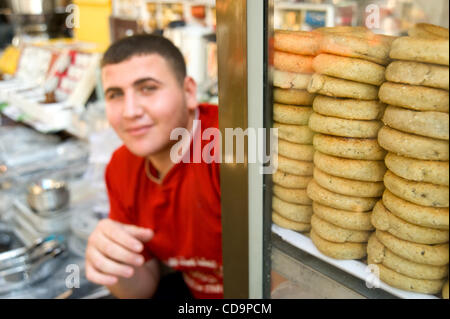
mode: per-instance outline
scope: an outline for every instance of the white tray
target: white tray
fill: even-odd
[[[272,232],[280,236],[283,240],[300,249],[356,277],[364,281],[371,275],[366,264],[357,260],[337,260],[326,256],[319,251],[308,237],[300,233],[277,226],[277,225],[272,224]],[[397,297],[405,299],[440,299],[436,297],[437,296],[410,292],[398,289],[390,286],[380,281],[379,283],[379,288]],[[371,289],[377,289],[376,287]]]

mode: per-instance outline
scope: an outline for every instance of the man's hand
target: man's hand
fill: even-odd
[[[98,225],[89,238],[86,253],[86,275],[87,279],[97,284],[107,286],[112,286],[118,283],[120,277],[125,278],[132,278],[135,272],[135,267],[140,267],[144,265],[144,259],[141,253],[144,248],[143,243],[148,242],[153,236],[152,230],[131,225],[127,225],[116,222],[109,219],[104,219],[98,223]]]

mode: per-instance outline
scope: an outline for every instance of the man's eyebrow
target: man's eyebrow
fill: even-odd
[[[134,82],[133,81],[133,86],[137,86],[148,81],[151,81],[161,84],[162,82],[156,79],[151,77],[146,77],[148,78],[143,78],[139,79]],[[110,92],[115,92],[119,91],[119,92],[123,91],[122,88],[118,87],[110,87],[105,90],[104,94],[106,94]]]
[[[157,83],[159,84],[163,83],[162,82],[156,79],[151,77],[149,77],[145,78],[139,79],[134,82],[133,81],[133,86],[136,86],[148,81],[152,81]]]

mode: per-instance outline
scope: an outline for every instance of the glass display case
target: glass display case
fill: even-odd
[[[351,299],[370,298],[438,298],[439,294],[420,294],[394,288],[378,280],[377,275],[364,259],[354,260],[339,260],[327,257],[317,249],[307,234],[285,229],[272,224],[273,192],[272,175],[268,169],[273,163],[265,160],[263,155],[273,154],[272,136],[273,118],[274,28],[283,27],[281,19],[276,21],[276,2],[268,1],[249,0],[245,1],[217,0],[217,28],[219,92],[219,126],[224,137],[227,129],[241,130],[247,133],[243,163],[238,161],[238,144],[232,154],[224,154],[221,168],[224,274],[224,286],[225,298],[347,298]],[[263,137],[261,141],[252,137],[252,130]],[[299,20],[292,18],[294,26]],[[258,140],[257,148],[251,146]],[[255,150],[258,155],[256,161],[254,155]],[[320,10],[327,8],[320,4]],[[302,28],[293,26],[293,30]],[[331,8],[336,9],[331,1]]]

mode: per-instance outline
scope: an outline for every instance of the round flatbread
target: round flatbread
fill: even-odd
[[[449,114],[441,112],[419,111],[415,111],[393,106],[388,106],[385,111],[383,118],[383,122],[390,127],[401,131],[438,139],[449,140]]]
[[[398,238],[416,243],[425,244],[441,244],[448,243],[449,239],[449,230],[439,230],[415,225],[407,222],[397,217],[386,209],[381,200],[374,207],[371,219],[373,224],[376,228],[390,233]]]
[[[285,188],[294,189],[302,189],[303,187],[305,190],[308,184],[312,179],[312,176],[302,176],[294,175],[283,172],[279,170],[277,170],[272,176],[272,180],[274,184],[281,186]]]
[[[278,170],[285,173],[301,176],[312,176],[313,174],[314,163],[307,161],[299,161],[287,158],[280,155],[278,155]]]
[[[384,282],[393,287],[409,291],[426,294],[435,294],[441,290],[444,283],[446,279],[436,280],[427,280],[411,278],[394,271],[384,266],[384,265],[379,264],[377,265],[379,272],[380,280]],[[369,264],[375,264],[369,256],[368,261]]]
[[[402,132],[391,128],[385,125],[378,133],[378,141],[381,147],[391,152],[402,156],[409,157],[421,160],[444,161],[449,161],[449,148],[448,141],[434,139]]]
[[[307,196],[306,189],[292,189],[284,188],[280,186],[276,185],[274,185],[272,189],[274,195],[280,199],[287,202],[295,204],[304,205],[312,205],[312,200]]]
[[[289,89],[273,88],[273,99],[275,103],[279,103],[283,104],[294,105],[311,106],[313,102],[315,95],[308,92],[309,91],[303,90]]]
[[[366,198],[350,196],[343,195],[332,192],[322,187],[316,183],[314,179],[308,184],[307,191],[308,196],[314,201],[326,206],[338,209],[357,212],[364,212],[372,210],[378,199],[379,198]]]
[[[278,137],[289,142],[300,144],[307,144],[312,145],[313,137],[314,134],[308,126],[303,126],[286,124],[274,123],[273,127],[278,129]]]
[[[386,68],[386,79],[391,82],[420,86],[424,86],[433,88],[449,90],[449,67],[409,61],[394,61]]]
[[[286,202],[280,199],[273,195],[272,202],[272,209],[276,212],[283,217],[296,222],[309,224],[311,220],[312,212],[312,205],[299,205]]]
[[[273,120],[280,123],[284,124],[299,125],[308,125],[309,118],[312,113],[312,108],[310,107],[303,106],[289,105],[274,103],[273,108]]]
[[[382,65],[386,65],[390,62],[389,55],[390,46],[394,39],[393,37],[374,34],[369,29],[340,29],[322,28],[316,31],[322,34],[320,48],[320,52],[327,53],[343,56],[358,58],[374,62]]]
[[[365,243],[335,243],[322,238],[311,228],[310,237],[313,243],[320,252],[327,256],[332,258],[344,260],[361,259],[365,257],[367,253],[366,254],[367,244]]]
[[[314,32],[298,31],[276,30],[274,33],[274,49],[278,51],[282,51],[300,55],[304,55],[313,56],[317,55],[319,48],[319,39],[318,34]]]
[[[322,134],[314,134],[313,143],[315,149],[323,153],[334,156],[352,159],[369,160],[383,160],[385,157],[387,152],[379,145],[377,139],[365,139],[353,138],[339,137]]]
[[[309,231],[311,229],[311,225],[308,223],[301,223],[289,220],[290,219],[285,218],[279,214],[273,211],[272,216],[272,222],[277,225],[284,228],[296,231],[301,232]]]
[[[421,226],[437,229],[448,230],[449,228],[449,208],[440,208],[428,207],[417,205],[402,199],[392,194],[388,189],[383,194],[383,204],[392,214],[410,223]]]
[[[377,238],[375,234],[372,234],[368,242],[367,251],[368,255],[373,263],[382,265],[396,272],[409,277],[417,279],[436,280],[446,278],[448,274],[448,266],[435,266],[416,263],[410,261],[398,256],[385,247]]]
[[[449,65],[449,39],[430,39],[411,37],[401,37],[393,41],[390,53],[391,59],[413,61],[445,65]]]
[[[347,159],[337,157],[324,154],[316,150],[314,157],[314,164],[322,171],[332,175],[344,178],[362,181],[375,182],[383,181],[383,178],[386,171],[386,167],[383,161],[371,161]]]
[[[367,231],[350,230],[339,227],[327,222],[328,221],[323,220],[314,214],[311,219],[311,226],[314,231],[322,238],[332,242],[339,243],[344,243],[348,242],[355,243],[366,243],[371,235],[371,232]]]
[[[414,243],[400,239],[386,232],[377,229],[376,232],[377,239],[387,248],[397,255],[410,261],[423,264],[438,266],[447,266],[449,262],[449,244],[429,245]]]
[[[376,138],[381,127],[383,127],[383,123],[378,120],[369,121],[353,120],[343,119],[334,117],[324,116],[314,112],[310,115],[309,126],[312,131],[335,136],[359,138]]]
[[[379,95],[380,100],[385,103],[418,111],[432,111],[449,113],[449,92],[445,90],[432,88],[421,86],[416,86],[389,82],[385,82],[380,88]]]
[[[274,51],[274,67],[279,70],[284,71],[296,73],[307,74],[311,74],[315,72],[312,67],[313,57],[311,56],[306,56],[288,53],[279,51]]]
[[[314,112],[324,115],[329,116],[346,119],[363,120],[374,120],[381,119],[385,109],[385,105],[377,100],[368,101],[352,99],[346,99],[329,97],[321,95],[317,95],[314,100],[313,107]]]
[[[387,189],[392,193],[401,198],[416,204],[419,205],[433,207],[449,207],[449,188],[446,186],[438,185],[427,183],[411,181],[400,177],[388,170],[384,177],[384,183]]]
[[[320,54],[313,59],[313,68],[316,73],[343,79],[379,86],[385,81],[385,67],[369,61],[360,59],[327,54]]]
[[[449,162],[419,160],[401,156],[400,156],[390,152],[385,156],[385,163],[388,169],[392,171],[395,174],[406,179],[418,182],[423,182],[446,186],[449,186]],[[313,138],[315,139],[317,135]]]
[[[273,86],[285,89],[306,89],[310,80],[312,76],[311,74],[303,74],[283,71],[274,69],[273,74]]]
[[[424,23],[418,23],[412,28],[408,31],[408,35],[412,37],[426,38],[433,39],[449,39],[449,30],[446,28],[430,24]]]
[[[376,100],[378,97],[378,87],[373,85],[362,83],[341,79],[331,77],[324,75],[319,74],[315,73],[312,77],[307,89],[311,93],[315,93],[333,97],[347,98],[363,100]]]
[[[342,228],[355,230],[366,231],[370,231],[375,230],[371,223],[371,212],[355,212],[336,209],[313,202],[313,211],[315,215],[328,222]]]
[[[360,197],[378,197],[382,196],[385,188],[383,182],[367,182],[348,179],[331,175],[326,173],[315,167],[314,170],[314,178],[315,182],[324,188],[330,191],[335,193],[349,196]]]
[[[278,154],[291,159],[302,161],[313,161],[314,152],[314,148],[312,145],[300,144],[293,143],[279,139],[278,142]]]

